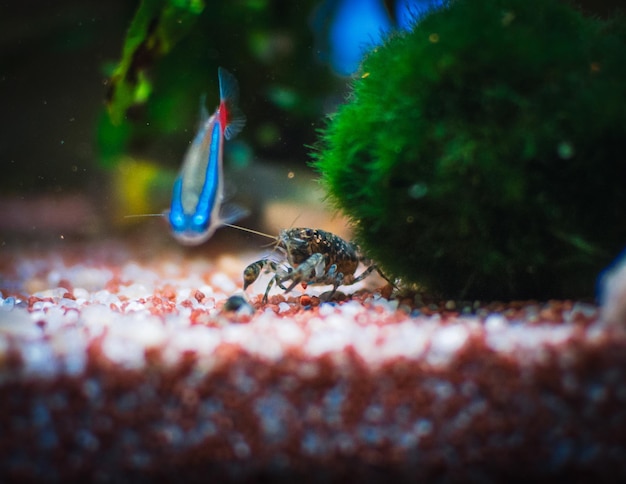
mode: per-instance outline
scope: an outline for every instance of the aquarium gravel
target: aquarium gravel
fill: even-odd
[[[336,302],[321,303],[322,288],[300,287],[286,295],[274,289],[267,305],[260,305],[265,285],[260,281],[250,289],[250,304],[232,295],[242,295],[241,270],[260,253],[231,254],[208,250],[187,251],[172,245],[153,251],[140,244],[108,240],[44,249],[3,249],[0,253],[0,480],[64,481],[82,479],[119,482],[165,480],[214,482],[335,481],[356,477],[361,482],[469,481],[482,482],[545,477],[615,479],[626,477],[626,339],[624,325],[604,323],[595,304],[573,301],[489,303],[426,300],[423,296],[396,297],[382,279],[342,291]]]

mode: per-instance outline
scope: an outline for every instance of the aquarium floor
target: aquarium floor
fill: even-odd
[[[207,246],[191,250],[148,237],[122,237],[91,242],[58,241],[40,245],[6,244],[0,251],[0,452],[0,480],[131,480],[140,482],[167,479],[204,482],[209,474],[216,482],[333,481],[356,478],[366,482],[467,481],[538,478],[615,479],[626,476],[626,336],[623,328],[601,322],[597,306],[575,301],[492,303],[471,305],[394,296],[381,278],[345,290],[334,303],[320,303],[321,288],[300,288],[287,295],[275,290],[266,305],[260,304],[267,278],[249,288],[251,305],[228,311],[224,306],[228,297],[242,293],[241,270],[261,255],[244,239],[222,235]]]

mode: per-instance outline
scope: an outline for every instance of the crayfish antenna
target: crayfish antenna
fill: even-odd
[[[277,237],[258,231],[244,227],[227,223],[223,223],[222,225],[240,230],[251,233],[268,238],[275,240],[277,240]]]
[[[150,217],[161,217],[165,216],[165,213],[155,213],[153,214],[133,214],[125,215],[124,218],[131,218]]]

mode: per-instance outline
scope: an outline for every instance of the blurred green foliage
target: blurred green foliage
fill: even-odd
[[[120,62],[110,74],[108,108],[100,118],[98,133],[99,156],[104,166],[112,166],[125,154],[136,153],[162,160],[176,167],[180,161],[184,147],[193,136],[198,116],[200,97],[206,93],[209,112],[218,105],[217,67],[221,65],[234,73],[240,84],[242,111],[246,114],[248,121],[241,140],[253,147],[239,152],[277,159],[306,161],[306,145],[314,141],[315,125],[322,121],[330,97],[346,83],[333,77],[325,66],[315,62],[313,35],[309,26],[309,18],[317,2],[312,0],[294,2],[287,0],[235,0],[227,2],[207,2],[204,6],[200,0],[144,0],[140,5],[128,31]]]
[[[426,287],[448,297],[488,299],[499,298],[559,298],[592,297],[596,276],[626,244],[626,136],[626,62],[626,22],[619,16],[607,21],[586,17],[558,0],[451,0],[447,7],[424,18],[411,33],[395,34],[365,59],[351,97],[326,126],[316,164],[333,203],[355,222],[357,240],[388,274]]]
[[[113,125],[120,125],[128,109],[137,104],[144,104],[148,99],[152,89],[146,70],[151,68],[160,58],[170,52],[177,42],[189,32],[198,16],[204,9],[203,0],[142,0],[128,31],[123,50],[122,58],[111,77],[107,103],[108,112]]]
[[[329,47],[326,13],[330,15],[336,0],[205,0],[205,7],[190,28],[186,28],[169,52],[145,67],[142,75],[150,84],[150,95],[146,102],[129,109],[119,125],[114,125],[102,101],[124,54],[124,43],[141,0],[56,0],[52,2],[3,2],[0,21],[0,99],[5,119],[0,135],[0,193],[23,195],[30,193],[81,191],[108,196],[101,181],[109,175],[100,169],[106,160],[113,164],[124,154],[147,158],[174,171],[178,168],[183,153],[195,130],[200,96],[206,92],[208,109],[215,107],[217,102],[217,66],[222,65],[236,75],[241,85],[242,107],[249,120],[245,130],[229,147],[238,151],[241,164],[252,155],[263,159],[265,164],[272,160],[301,163],[307,158],[305,145],[314,142],[316,128],[344,97],[346,80],[331,76],[328,66],[318,61]],[[624,0],[569,0],[581,4],[594,13],[604,17]],[[163,8],[168,4],[154,0],[153,9]],[[389,12],[393,10],[394,0],[384,0]],[[318,37],[314,39],[313,28],[318,29]],[[227,164],[234,159],[227,156]]]

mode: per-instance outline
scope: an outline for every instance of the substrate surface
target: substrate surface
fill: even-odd
[[[462,305],[451,301],[424,303],[420,298],[397,296],[380,280],[348,289],[334,302],[320,303],[320,288],[299,288],[286,295],[274,290],[267,305],[260,302],[268,278],[249,288],[250,304],[233,311],[224,306],[230,295],[242,294],[241,271],[261,253],[229,254],[118,240],[39,249],[4,249],[0,254],[0,479],[64,480],[82,478],[102,481],[205,480],[208,475],[220,481],[337,481],[354,476],[366,482],[410,481],[493,481],[542,477],[608,480],[626,476],[626,334],[621,327],[601,322],[597,306],[575,301],[525,302]]]

